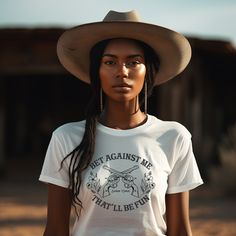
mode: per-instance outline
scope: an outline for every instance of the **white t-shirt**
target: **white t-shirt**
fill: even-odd
[[[162,121],[153,116],[149,115],[146,123],[138,127],[126,130],[118,130],[106,127],[99,123],[97,125],[95,150],[93,158],[88,169],[84,172],[79,197],[83,205],[83,209],[79,218],[74,225],[73,236],[119,236],[123,235],[130,236],[156,236],[166,235],[166,230],[165,213],[166,209],[165,202],[165,195],[168,194],[182,192],[190,190],[203,183],[196,162],[192,149],[191,135],[185,127],[176,122],[172,122]],[[62,159],[76,147],[80,143],[84,133],[85,121],[80,121],[63,125],[54,131],[49,145],[40,177],[41,181],[67,188],[69,184],[68,174],[69,158],[65,161],[61,170],[59,170]]]

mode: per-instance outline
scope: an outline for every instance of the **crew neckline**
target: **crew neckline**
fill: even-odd
[[[147,114],[147,117],[146,122],[139,126],[133,128],[127,129],[117,129],[111,128],[102,124],[97,121],[97,126],[98,130],[99,130],[105,133],[115,136],[123,136],[132,135],[136,134],[145,129],[152,123],[151,120],[152,116],[151,116]]]

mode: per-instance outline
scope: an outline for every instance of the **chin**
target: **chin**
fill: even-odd
[[[137,98],[135,97],[137,96],[133,97],[135,96],[131,96],[127,94],[121,94],[123,95],[115,96],[110,97],[111,100],[118,102],[127,102],[132,101]]]

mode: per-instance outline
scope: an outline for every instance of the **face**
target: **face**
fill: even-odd
[[[144,53],[142,49],[135,41],[127,39],[114,39],[109,42],[104,51],[101,62],[99,73],[102,88],[107,97],[107,99],[111,99],[117,101],[129,101],[135,99],[143,88],[144,81],[145,79],[146,69],[144,57]]]

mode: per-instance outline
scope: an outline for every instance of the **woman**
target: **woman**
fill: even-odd
[[[91,85],[92,97],[88,107],[85,121],[65,124],[54,131],[47,152],[41,175],[40,180],[48,183],[48,210],[47,223],[44,235],[63,236],[69,235],[69,224],[71,205],[76,207],[77,216],[72,235],[77,236],[102,236],[111,235],[118,236],[122,235],[143,236],[161,235],[176,236],[192,236],[189,218],[189,191],[203,183],[192,151],[191,136],[185,127],[176,122],[166,122],[147,114],[147,96],[150,95],[153,87],[163,83],[180,73],[187,65],[191,56],[191,50],[187,39],[175,32],[159,26],[140,22],[135,11],[123,13],[110,11],[102,22],[82,25],[69,30],[62,35],[58,43],[58,57],[65,68],[75,76]],[[144,102],[144,112],[139,108]]]

